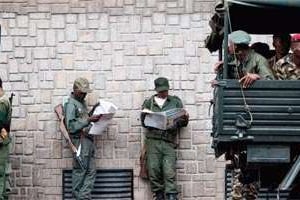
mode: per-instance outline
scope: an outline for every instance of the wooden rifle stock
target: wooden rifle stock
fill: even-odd
[[[63,108],[62,104],[56,105],[54,109],[57,116],[59,120],[59,126],[60,130],[64,137],[66,141],[72,152],[76,154],[77,153],[77,149],[74,144],[73,144],[71,140],[68,132],[65,126],[64,121]]]
[[[12,115],[12,107],[13,97],[16,95],[13,93],[12,92],[9,98],[10,106],[10,110],[11,114],[7,129],[7,132],[10,132],[11,121]]]
[[[148,172],[146,160],[147,160],[146,153],[147,153],[146,150],[146,144],[144,144],[144,146],[142,148],[140,156],[140,171],[139,176],[144,179],[148,179],[149,178],[148,176]]]
[[[72,142],[70,138],[69,134],[64,123],[63,107],[61,103],[54,108],[55,112],[56,113],[59,120],[59,126],[60,130],[64,137],[66,141],[74,156],[74,157],[82,169],[87,169],[87,164],[85,164],[81,157],[78,154],[77,156],[77,151],[78,151],[76,147]]]

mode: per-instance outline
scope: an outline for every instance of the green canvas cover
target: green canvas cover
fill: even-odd
[[[226,1],[230,4],[238,4],[246,6],[259,7],[300,7],[300,1],[298,0],[228,0]]]
[[[300,18],[300,0],[228,0],[224,2],[228,4],[227,8],[229,12],[232,31],[239,30],[243,30],[253,34],[265,34],[282,33],[286,32],[291,33],[300,33],[300,26],[297,25],[297,22]]]

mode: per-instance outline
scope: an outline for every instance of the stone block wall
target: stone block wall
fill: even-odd
[[[90,106],[100,98],[111,101],[120,107],[107,132],[96,139],[97,153],[97,168],[128,168],[134,170],[134,195],[136,200],[152,199],[148,183],[138,178],[139,166],[139,154],[143,138],[139,118],[140,107],[144,99],[154,94],[153,80],[160,76],[169,77],[172,89],[170,93],[180,96],[190,114],[190,122],[188,127],[183,129],[179,137],[177,171],[177,177],[181,200],[215,200],[224,198],[224,162],[215,160],[213,151],[210,147],[210,136],[211,122],[208,113],[211,96],[210,80],[214,78],[212,71],[212,65],[217,58],[209,53],[204,47],[204,41],[209,31],[208,22],[215,3],[215,0],[0,0],[0,21],[2,30],[0,62],[0,76],[4,82],[4,87],[8,92],[14,92],[12,131],[14,138],[12,157],[12,167],[13,193],[9,199],[22,200],[42,199],[47,200],[62,199],[62,169],[71,168],[72,162],[71,155],[60,133],[53,109],[71,91],[73,82],[76,77],[83,76],[91,80],[93,92],[87,98]]]

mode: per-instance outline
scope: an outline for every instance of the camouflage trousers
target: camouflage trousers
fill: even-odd
[[[258,193],[257,189],[258,189],[256,182],[254,182],[246,184],[241,183],[239,179],[240,175],[241,175],[239,169],[237,172],[236,170],[233,178],[232,195],[232,200],[242,200],[246,199],[247,200],[253,200],[257,199]]]

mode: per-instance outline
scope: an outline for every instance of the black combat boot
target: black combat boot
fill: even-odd
[[[165,200],[164,193],[162,191],[158,191],[154,193],[156,194],[155,195],[154,200]]]
[[[176,193],[171,193],[167,194],[167,200],[178,200],[177,195]]]

